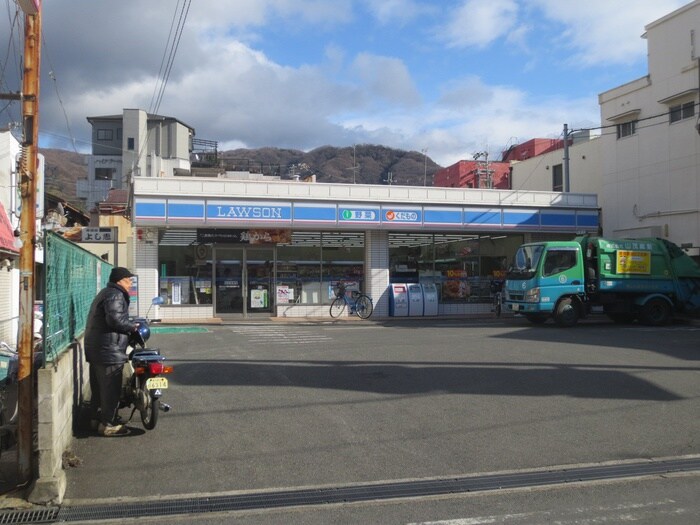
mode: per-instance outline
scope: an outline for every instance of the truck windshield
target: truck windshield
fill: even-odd
[[[534,274],[544,249],[543,245],[526,245],[519,248],[514,257],[513,264],[509,270],[507,279],[530,279]]]

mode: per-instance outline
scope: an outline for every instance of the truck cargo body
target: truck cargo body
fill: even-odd
[[[636,319],[648,325],[662,325],[667,323],[674,314],[694,314],[700,311],[700,267],[677,246],[663,239],[606,239],[594,237],[580,237],[572,241],[560,241],[525,244],[518,249],[506,281],[505,310],[523,314],[533,323],[541,323],[552,317],[561,326],[571,326],[598,305],[615,322],[631,322]]]

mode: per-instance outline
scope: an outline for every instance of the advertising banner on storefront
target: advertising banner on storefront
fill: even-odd
[[[197,242],[200,244],[214,244],[219,243],[242,244],[268,244],[287,243],[291,242],[291,230],[282,229],[197,229]]]

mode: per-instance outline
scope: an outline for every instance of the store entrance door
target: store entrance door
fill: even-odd
[[[236,314],[240,315],[244,315],[244,291],[243,272],[244,248],[229,248],[216,246],[214,254],[215,260],[215,273],[214,277],[216,284],[214,292],[215,312],[216,315]]]
[[[215,315],[220,316],[232,316],[249,317],[262,314],[268,316],[273,312],[272,284],[273,278],[274,252],[273,248],[261,248],[216,246],[214,253],[216,263],[214,279],[216,283],[215,294]]]
[[[273,283],[273,274],[274,256],[273,249],[269,248],[246,248],[246,255],[245,276],[247,292],[246,297],[246,303],[247,315],[252,316],[258,314],[264,314],[268,316],[273,312],[273,299],[272,295]]]

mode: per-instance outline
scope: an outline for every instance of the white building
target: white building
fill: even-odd
[[[14,347],[17,342],[19,319],[19,243],[13,232],[19,227],[19,213],[21,209],[21,201],[17,189],[18,174],[17,167],[21,146],[17,139],[8,131],[0,131],[0,340]],[[43,211],[44,190],[43,186],[44,168],[44,156],[39,154],[38,159],[39,163],[36,183],[37,187],[36,228],[38,244],[34,254],[38,277],[43,271],[43,253],[41,222]]]
[[[122,189],[126,188],[131,176],[142,176],[153,177],[172,176],[176,170],[190,171],[190,161],[191,141],[194,134],[194,129],[174,118],[150,114],[138,109],[124,109],[121,115],[100,116],[86,118],[92,127],[92,154],[88,159],[88,178],[77,182],[77,196],[86,200],[88,209],[92,209],[97,204],[106,198],[111,188]]]
[[[512,161],[512,170],[511,187],[515,190],[550,191],[564,191],[564,149],[560,148],[553,151],[535,156],[522,161]],[[586,134],[573,134],[573,142],[568,149],[569,161],[569,191],[577,193],[584,193],[600,195],[602,188],[602,163],[599,137],[590,137]]]
[[[19,307],[19,287],[18,270],[12,269],[18,266],[18,249],[15,245],[13,231],[17,224],[12,218],[12,213],[14,202],[13,182],[16,158],[20,150],[19,144],[9,131],[2,131],[0,135],[0,215],[0,269],[0,340],[14,347],[17,338]]]
[[[685,248],[690,255],[700,255],[700,135],[698,103],[700,51],[700,0],[696,0],[645,27],[644,37],[648,46],[648,74],[599,95],[601,114],[602,134],[599,141],[602,153],[602,189],[599,193],[603,212],[602,221],[605,236],[630,237],[655,236],[666,238]]]

